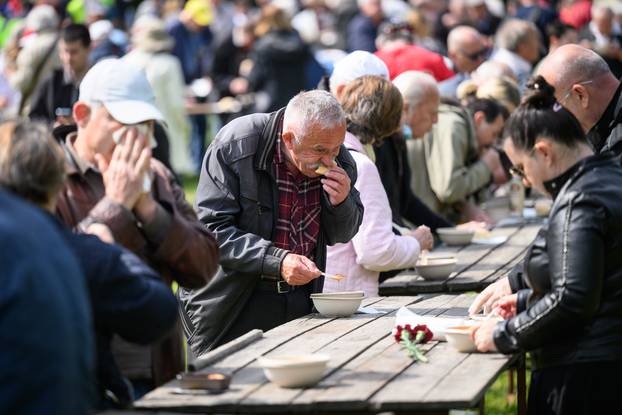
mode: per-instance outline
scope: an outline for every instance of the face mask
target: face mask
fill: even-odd
[[[402,127],[402,133],[405,140],[412,139],[412,130],[407,124],[403,124]]]

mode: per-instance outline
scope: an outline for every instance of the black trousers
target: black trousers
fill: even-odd
[[[533,371],[532,373],[528,399],[528,415],[565,414],[607,414],[622,413],[622,361],[585,363],[549,368]]]
[[[286,293],[278,293],[276,282],[263,280],[258,282],[252,295],[236,320],[217,345],[226,343],[254,329],[259,329],[266,331],[290,321],[308,314],[312,312],[312,301],[310,297],[313,281],[303,286],[290,287],[290,291]]]

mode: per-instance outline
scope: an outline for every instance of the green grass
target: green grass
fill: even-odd
[[[509,380],[508,371],[504,371],[487,392],[485,396],[485,413],[492,415],[508,415],[517,413],[517,402],[516,398],[517,388],[517,381],[516,372],[514,372],[514,396],[508,399],[508,386]],[[530,368],[530,360],[527,356],[526,363],[527,367],[526,374],[526,390],[528,391],[531,376],[529,368]]]
[[[190,204],[193,204],[195,197],[199,176],[188,176],[184,175],[181,179],[182,180],[183,188],[185,193],[186,199]]]

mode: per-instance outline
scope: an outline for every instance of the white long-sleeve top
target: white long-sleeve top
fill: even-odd
[[[350,291],[361,290],[368,296],[377,296],[379,272],[414,267],[420,253],[420,245],[414,237],[395,235],[392,230],[392,217],[390,205],[376,166],[367,156],[363,146],[354,135],[346,132],[345,144],[356,163],[358,176],[355,185],[360,194],[360,198],[364,206],[364,216],[358,232],[349,243],[328,246],[326,272],[330,274],[340,274],[347,277],[339,282],[328,278],[324,281],[324,292]]]

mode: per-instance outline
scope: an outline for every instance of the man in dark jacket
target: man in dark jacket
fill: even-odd
[[[79,84],[89,68],[89,56],[91,41],[88,28],[81,24],[71,24],[62,29],[58,48],[60,57],[63,67],[53,71],[49,78],[48,77],[34,93],[29,118],[40,119],[53,123],[66,124],[73,123],[71,112],[73,105],[78,99],[78,90]]]
[[[203,289],[195,290],[180,289],[177,294],[184,308],[182,319],[189,343],[197,356],[219,345],[254,329],[267,330],[311,312],[312,306],[309,294],[322,291],[323,279],[320,275],[325,264],[326,246],[350,240],[357,232],[363,216],[363,208],[356,190],[351,184],[356,181],[356,167],[348,152],[342,145],[345,134],[345,116],[337,100],[326,91],[312,91],[299,94],[291,100],[286,108],[270,114],[255,114],[239,118],[226,125],[217,135],[206,153],[195,202],[200,221],[214,234],[220,246],[220,268],[213,280]],[[328,169],[323,178],[321,166]]]
[[[91,407],[93,395],[94,365],[94,346],[91,315],[86,284],[77,259],[47,217],[28,204],[0,190],[0,260],[2,264],[2,288],[0,292],[0,375],[0,414],[88,414]]]
[[[594,52],[590,50],[577,45],[564,45],[548,56],[542,63],[538,71],[538,75],[542,75],[555,89],[555,95],[559,103],[570,111],[578,119],[595,151],[600,152],[612,150],[617,154],[622,154],[622,89],[621,84],[611,71],[604,59]]]

